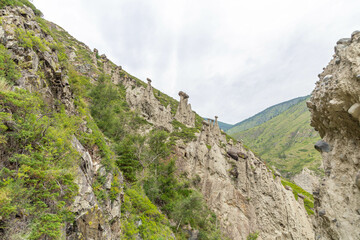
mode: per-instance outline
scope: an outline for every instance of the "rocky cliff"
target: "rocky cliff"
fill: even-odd
[[[190,177],[198,180],[197,185],[201,190],[205,197],[209,206],[218,216],[222,229],[230,239],[245,239],[249,234],[259,232],[259,239],[314,239],[311,221],[304,209],[303,202],[301,198],[296,201],[291,190],[287,190],[281,183],[279,176],[275,177],[262,161],[257,158],[254,154],[239,143],[226,140],[224,134],[220,134],[218,126],[208,122],[203,122],[203,127],[196,140],[188,144],[178,143],[177,148],[179,158],[177,162],[180,171],[184,172]]]
[[[304,208],[303,196],[296,199],[291,191],[283,187],[279,176],[275,176],[260,159],[239,143],[227,137],[219,128],[217,119],[201,123],[188,102],[188,95],[180,91],[180,103],[154,89],[149,78],[147,84],[133,77],[96,50],[92,51],[84,44],[71,37],[64,29],[35,15],[36,9],[24,6],[7,6],[0,9],[1,21],[0,32],[1,50],[6,70],[1,79],[0,106],[0,152],[1,156],[0,223],[0,239],[28,238],[33,239],[175,239],[175,232],[178,238],[185,239],[189,230],[193,239],[200,238],[195,232],[205,224],[194,224],[191,219],[184,223],[182,212],[175,212],[177,205],[165,210],[166,216],[158,210],[166,201],[166,197],[150,202],[141,185],[153,176],[159,176],[161,163],[169,160],[164,144],[171,146],[172,156],[176,161],[178,177],[186,175],[187,181],[183,183],[164,182],[183,188],[182,194],[188,198],[189,192],[200,190],[208,206],[199,208],[205,213],[204,222],[209,216],[207,207],[215,214],[213,228],[220,228],[224,235],[232,239],[244,239],[250,234],[259,234],[259,239],[313,239],[313,230],[310,218]],[[175,225],[169,219],[180,216]],[[145,137],[155,132],[150,140]],[[165,131],[156,135],[158,129]],[[171,168],[166,174],[172,174]]]
[[[335,53],[332,60],[320,75],[315,88],[312,93],[311,100],[307,103],[310,110],[312,119],[311,124],[320,134],[323,140],[316,143],[315,148],[320,151],[323,158],[323,164],[325,172],[325,176],[318,188],[314,190],[314,194],[316,210],[316,239],[360,239],[360,178],[359,163],[360,156],[358,151],[360,143],[359,135],[360,131],[359,124],[360,102],[360,87],[359,83],[360,77],[360,62],[359,58],[360,50],[360,32],[356,31],[348,38],[340,39],[335,46]]]

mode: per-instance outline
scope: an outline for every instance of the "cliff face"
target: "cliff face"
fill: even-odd
[[[92,51],[84,44],[71,37],[61,28],[38,17],[27,7],[6,7],[1,10],[0,40],[5,52],[10,56],[22,76],[14,78],[13,85],[0,93],[0,145],[1,169],[0,210],[6,213],[0,219],[0,238],[10,239],[14,236],[23,236],[31,232],[32,239],[42,238],[83,239],[118,239],[125,235],[132,239],[142,239],[139,232],[150,219],[161,224],[151,229],[159,235],[151,234],[162,239],[175,239],[164,217],[146,197],[131,189],[124,195],[123,187],[125,182],[117,166],[118,160],[111,148],[115,143],[103,135],[92,118],[88,105],[94,100],[84,93],[95,85],[102,89],[104,74],[112,83],[111,88],[118,89],[124,99],[123,105],[129,115],[135,115],[145,121],[145,125],[130,132],[142,136],[156,129],[163,129],[177,137],[173,151],[179,174],[185,174],[202,193],[208,206],[217,216],[216,225],[220,225],[223,233],[231,239],[244,239],[251,233],[259,232],[260,239],[313,239],[313,231],[310,219],[305,210],[302,198],[295,199],[293,193],[282,186],[279,176],[275,177],[261,160],[239,143],[230,140],[220,131],[217,120],[204,122],[200,131],[195,113],[191,109],[187,94],[180,92],[180,101],[178,105],[171,99],[160,94],[155,94],[149,78],[147,85],[126,73],[121,67],[114,64],[103,55],[99,56],[97,50]],[[11,209],[11,204],[22,198],[17,194],[18,186],[11,185],[11,179],[16,179],[24,190],[33,189],[36,194],[49,186],[48,192],[35,199],[29,196],[24,204]],[[41,99],[32,110],[24,109],[22,117],[16,118],[27,98],[21,102],[21,95],[36,95]],[[24,131],[33,126],[23,125],[35,109],[30,119],[35,126],[30,131],[37,131],[37,135]],[[34,170],[31,160],[40,159],[45,163],[42,169],[35,164]],[[189,133],[196,133],[189,141],[180,138]],[[34,203],[42,206],[39,211],[33,208]],[[136,208],[140,208],[138,216],[132,217]],[[134,219],[135,225],[122,223]],[[56,129],[64,135],[55,135]],[[118,107],[114,110],[121,113],[122,109]],[[141,143],[138,150],[147,144]],[[113,139],[120,139],[118,133]],[[36,122],[44,123],[37,127]],[[130,121],[129,125],[137,124]],[[119,123],[115,128],[122,127]]]
[[[359,170],[360,158],[359,152],[360,138],[359,115],[360,117],[360,86],[359,82],[360,78],[360,31],[352,33],[351,38],[340,39],[335,46],[335,53],[331,61],[321,74],[312,95],[311,99],[308,103],[312,119],[311,125],[318,130],[323,140],[314,146],[322,153],[325,176],[318,188],[314,190],[314,194],[316,209],[317,239],[360,239],[360,180],[360,174]]]
[[[59,111],[61,104],[69,119],[78,114],[74,102],[73,90],[70,86],[68,72],[61,63],[60,55],[58,50],[59,44],[44,27],[43,22],[40,18],[35,16],[34,12],[28,7],[6,7],[0,10],[0,14],[2,23],[0,27],[0,40],[16,65],[22,76],[16,80],[12,90],[23,89],[33,93],[38,92],[48,107],[48,112],[38,114],[38,120],[47,115],[52,117],[53,111]],[[67,210],[77,215],[74,222],[62,225],[62,237],[69,239],[118,239],[120,232],[120,209],[122,198],[122,191],[117,192],[111,200],[107,198],[100,202],[95,193],[93,186],[99,176],[104,179],[103,191],[109,192],[115,180],[121,185],[123,181],[122,175],[118,170],[108,171],[101,162],[101,157],[97,149],[86,149],[75,136],[65,136],[64,142],[68,140],[70,144],[66,145],[68,149],[61,154],[67,157],[66,151],[71,151],[71,145],[77,153],[75,159],[72,155],[73,161],[78,161],[74,169],[76,178],[74,180],[78,193]],[[33,218],[32,214],[42,215],[44,213],[55,216],[54,206],[62,203],[56,202],[61,200],[69,202],[64,199],[53,199],[54,203],[50,203],[43,200],[50,207],[39,213],[24,213],[21,218],[17,217],[7,225],[3,222],[4,230],[0,232],[0,239],[12,239],[29,231],[28,224]],[[1,151],[1,168],[13,168],[9,162],[14,155],[20,153],[24,155],[31,154],[31,150],[20,149],[19,152],[12,152],[2,143],[0,147]],[[8,112],[13,119],[13,124],[17,125],[15,132],[22,130],[15,118],[17,111],[1,108],[1,113]],[[83,120],[79,126],[84,133],[93,131],[87,127],[87,122]],[[40,154],[38,148],[44,140],[40,138],[37,143],[30,143],[38,155]],[[57,182],[60,188],[59,193],[60,197],[66,189],[66,184]],[[42,130],[42,137],[46,138],[51,124]],[[29,173],[26,178],[33,181],[38,182],[36,174],[33,176]],[[57,176],[54,171],[55,182],[60,180],[64,175]],[[36,235],[33,230],[30,236],[36,240]],[[16,166],[20,168],[30,164],[24,163]],[[20,142],[12,144],[21,148]],[[66,49],[70,57],[73,52]],[[59,32],[63,30],[54,25]],[[67,161],[62,159],[58,156],[58,161]],[[20,204],[19,211],[28,211],[22,209]],[[41,171],[40,167],[36,167],[36,171]],[[26,186],[29,191],[31,191],[31,186]],[[84,45],[80,44],[84,49],[88,48]],[[37,205],[34,201],[29,205]],[[23,135],[23,140],[29,137]],[[49,159],[52,153],[47,153]],[[53,220],[47,219],[47,224]],[[55,235],[59,234],[55,228]],[[25,115],[23,121],[27,121]],[[47,188],[45,182],[43,188]],[[39,158],[34,155],[33,159]],[[6,221],[5,217],[0,220]],[[76,59],[69,57],[74,61]],[[52,122],[49,117],[49,123]]]
[[[221,134],[217,124],[204,122],[202,130],[196,140],[186,145],[179,144],[177,149],[179,157],[177,162],[179,170],[185,172],[187,176],[197,181],[197,185],[201,190],[211,209],[217,214],[222,231],[231,239],[245,239],[251,233],[259,232],[259,239],[313,239],[314,236],[311,221],[304,209],[302,198],[296,201],[292,192],[284,188],[278,176],[274,177],[271,171],[250,151],[244,148],[241,144],[226,140],[225,136]]]

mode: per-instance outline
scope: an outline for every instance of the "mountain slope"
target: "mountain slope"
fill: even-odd
[[[320,165],[320,156],[315,150],[313,146],[316,141],[320,139],[318,134],[310,125],[310,113],[306,107],[306,101],[310,98],[306,98],[274,118],[262,124],[247,130],[233,133],[231,135],[237,139],[241,140],[260,155],[265,161],[271,165],[273,165],[283,173],[287,173],[289,177],[301,171],[303,167],[307,167],[312,170],[319,172],[318,168]]]
[[[231,135],[235,135],[237,132],[244,131],[259,125],[275,117],[288,109],[292,106],[304,100],[308,96],[303,96],[305,97],[300,97],[284,102],[278,104],[270,107],[259,113],[253,116],[234,125],[231,129],[227,130],[227,133]]]
[[[96,50],[92,51],[84,44],[76,40],[60,27],[39,17],[40,13],[27,0],[1,1],[0,48],[0,239],[92,239],[97,240],[138,239],[244,239],[258,233],[261,239],[312,239],[313,231],[309,218],[303,207],[305,201],[297,201],[296,193],[282,186],[280,177],[275,177],[269,168],[249,150],[220,131],[219,126],[205,121],[192,110],[186,93],[179,91],[180,102],[153,88],[149,78],[147,84],[129,74]],[[311,195],[306,195],[305,200],[312,201]]]

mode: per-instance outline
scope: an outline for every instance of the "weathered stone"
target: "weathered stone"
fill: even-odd
[[[230,157],[237,161],[238,160],[238,156],[236,151],[232,149],[230,150],[228,150],[227,153]]]
[[[301,173],[295,175],[292,180],[299,186],[308,192],[311,193],[313,192],[313,187],[319,183],[319,177],[312,171],[307,168],[304,168],[301,172]]]
[[[318,214],[320,215],[318,216],[324,216],[326,213],[327,212],[323,209],[321,209]]]
[[[326,82],[332,79],[332,75],[326,75],[323,80],[324,81]]]
[[[318,140],[320,141],[316,142],[314,146],[316,150],[322,153],[323,152],[330,152],[331,150],[331,148],[328,143],[327,143],[323,140]]]
[[[349,108],[348,113],[353,117],[358,120],[359,120],[360,114],[360,103],[356,103],[354,104]]]
[[[300,194],[298,194],[298,197],[302,199],[306,198],[305,197],[304,195]]]
[[[355,36],[359,35],[360,31],[357,30],[355,31],[351,34],[351,39],[354,39],[355,37]]]
[[[359,120],[360,114],[360,100],[359,96],[360,88],[360,76],[360,63],[359,61],[360,49],[359,35],[357,31],[351,36],[351,41],[347,39],[339,41],[336,47],[336,56],[341,60],[341,65],[332,60],[321,74],[317,86],[312,93],[311,99],[312,107],[309,109],[311,113],[311,125],[315,127],[318,131],[323,139],[331,148],[331,153],[327,154],[322,154],[325,173],[328,177],[319,186],[320,190],[320,194],[314,195],[315,200],[315,211],[321,214],[320,210],[326,210],[325,218],[318,214],[315,218],[317,226],[316,232],[324,239],[359,239],[360,217],[354,214],[354,210],[359,209],[359,202],[355,199],[360,199],[360,192],[356,182],[356,177],[358,173],[360,154],[358,150],[360,146],[359,138],[360,134]],[[333,75],[338,82],[334,81],[327,81],[329,88],[321,87],[325,82],[323,77],[329,75]],[[336,219],[336,224],[329,224],[330,219]],[[320,151],[324,152],[320,147]]]
[[[338,40],[336,44],[341,44],[346,45],[350,44],[351,40],[351,38],[343,38],[339,40]]]
[[[360,190],[360,172],[358,172],[358,174],[356,176],[355,180],[355,184]]]
[[[180,100],[177,111],[175,115],[175,119],[189,127],[195,127],[195,113],[192,111],[191,106],[188,102],[189,95],[182,91],[179,92]]]

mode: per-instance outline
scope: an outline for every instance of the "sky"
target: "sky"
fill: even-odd
[[[360,0],[296,0],[255,0],[251,1],[231,0],[102,0],[33,0],[34,5],[43,12],[44,18],[61,26],[73,36],[87,45],[92,49],[97,48],[100,54],[105,54],[112,61],[131,74],[143,80],[149,77],[154,87],[176,99],[180,90],[187,92],[193,110],[204,117],[219,116],[219,120],[231,124],[239,122],[271,106],[290,99],[310,94],[318,78],[317,76],[332,58],[336,42],[341,38],[350,37],[352,32],[360,29]]]

